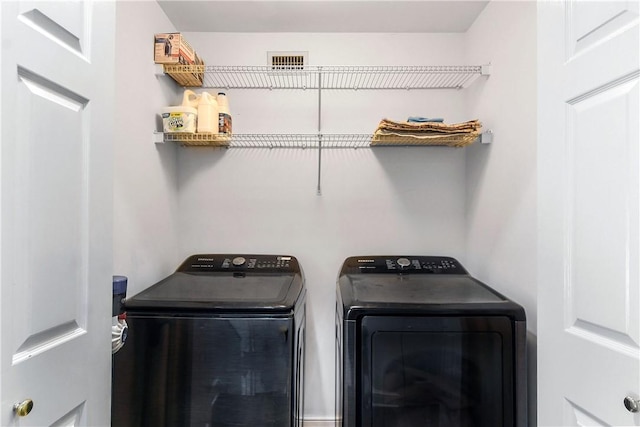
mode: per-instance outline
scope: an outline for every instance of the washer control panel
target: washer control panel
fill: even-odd
[[[176,271],[189,273],[202,272],[222,272],[226,271],[241,272],[268,272],[295,273],[300,271],[298,262],[295,257],[287,255],[257,255],[235,254],[201,254],[189,256]]]
[[[468,274],[462,265],[455,259],[450,257],[428,256],[366,256],[362,257],[351,257],[346,260],[343,266],[341,274],[391,273],[398,274]]]

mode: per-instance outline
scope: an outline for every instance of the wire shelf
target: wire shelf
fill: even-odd
[[[372,138],[372,134],[241,134],[233,136],[229,147],[236,148],[316,148],[357,148],[368,147]]]
[[[235,134],[230,137],[211,134],[183,133],[164,133],[164,142],[174,142],[186,146],[202,146],[236,148],[262,148],[275,149],[279,148],[314,149],[322,148],[335,149],[349,149],[367,148],[374,146],[409,146],[432,145],[463,146],[450,138],[445,141],[444,139],[440,141],[399,138],[395,140],[391,138],[386,138],[382,141],[375,140],[373,134]],[[474,141],[464,141],[465,146]]]
[[[376,89],[459,89],[467,87],[478,77],[483,74],[483,66],[308,66],[303,70],[276,70],[268,66],[235,66],[169,65],[164,64],[164,71],[175,79],[179,84],[183,84],[187,77],[203,77],[198,80],[190,80],[192,85],[213,88],[238,89],[350,89],[359,90]],[[202,85],[198,84],[201,79]]]

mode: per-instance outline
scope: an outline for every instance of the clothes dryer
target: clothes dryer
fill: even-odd
[[[341,427],[515,427],[527,426],[526,345],[526,320],[523,308],[471,276],[457,260],[447,257],[411,256],[363,256],[348,258],[343,264],[337,284],[336,333],[336,416]]]

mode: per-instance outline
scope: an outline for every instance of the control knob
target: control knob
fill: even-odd
[[[239,266],[243,265],[246,261],[247,260],[243,257],[236,257],[232,260],[232,264],[235,266]]]
[[[400,268],[405,268],[411,265],[411,263],[409,259],[405,258],[399,258],[397,261],[398,266],[402,267]]]

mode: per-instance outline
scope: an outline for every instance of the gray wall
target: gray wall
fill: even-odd
[[[173,26],[155,1],[131,2],[117,2],[116,9],[117,28],[116,35],[116,97],[114,155],[114,274],[129,276],[129,295],[133,295],[159,280],[174,270],[178,263],[177,192],[176,146],[152,144],[153,130],[160,130],[157,113],[162,107],[171,103],[180,91],[172,81],[164,76],[156,77],[153,59],[153,37],[155,33],[171,31]]]
[[[466,92],[466,105],[471,116],[480,118],[494,133],[494,143],[488,147],[475,145],[466,150],[466,225],[466,267],[477,277],[518,302],[525,307],[528,323],[529,395],[530,425],[536,425],[537,278],[537,197],[536,152],[537,142],[536,3],[532,1],[505,2],[494,1],[489,3],[466,34],[467,58],[470,63],[491,63],[493,69],[491,77],[472,86]]]

